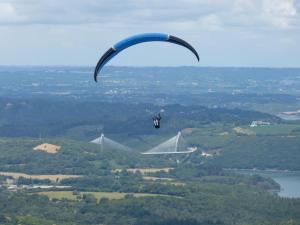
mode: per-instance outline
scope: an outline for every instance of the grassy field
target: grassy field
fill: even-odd
[[[111,200],[115,200],[122,199],[128,194],[132,194],[135,197],[154,197],[163,196],[167,196],[169,195],[164,195],[145,193],[130,193],[112,192],[80,192],[80,195],[81,197],[86,194],[90,194],[94,196],[98,201],[103,198],[107,198]],[[65,198],[71,200],[76,200],[77,198],[78,197],[72,193],[74,192],[70,191],[48,191],[46,192],[38,192],[39,195],[43,195],[47,196],[51,199],[61,199]]]
[[[245,128],[240,127],[237,127],[233,128],[233,131],[238,134],[247,135],[255,135],[255,132],[245,127]]]
[[[0,172],[0,176],[6,176],[13,177],[15,179],[19,179],[21,177],[29,179],[34,179],[43,180],[48,179],[52,181],[56,181],[59,180],[59,181],[64,179],[73,178],[78,178],[82,176],[76,175],[64,175],[60,174],[50,175],[31,175],[23,173],[7,172]]]
[[[300,125],[296,124],[274,124],[272,125],[265,126],[249,127],[248,129],[253,132],[257,135],[290,135],[294,134],[296,129],[299,129],[300,131]]]
[[[300,129],[300,125],[296,124],[272,124],[270,125],[263,125],[255,127],[246,126],[238,127],[233,128],[233,131],[238,134],[251,135],[294,135],[298,133],[299,134]]]

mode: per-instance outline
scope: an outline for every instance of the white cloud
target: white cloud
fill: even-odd
[[[0,1],[0,24],[10,25],[17,24],[86,24],[93,23],[100,24],[105,27],[116,26],[125,27],[145,27],[145,25],[161,28],[170,23],[172,28],[183,24],[185,29],[200,29],[209,30],[228,29],[232,27],[246,28],[251,27],[252,29],[259,28],[273,29],[296,28],[300,23],[300,19],[297,13],[297,4],[299,7],[299,0],[257,0],[173,0],[172,3],[159,0],[125,0],[121,2],[118,0],[62,0],[29,0],[25,1],[19,0],[8,0],[2,3]]]
[[[0,1],[0,13],[1,13],[0,15],[3,16],[7,16],[11,15],[15,13],[15,10],[12,4],[10,3],[1,3]]]
[[[265,58],[270,57],[269,65],[280,63],[284,57],[286,65],[299,65],[299,60],[300,19],[299,15],[300,5],[300,0],[174,0],[170,1],[154,0],[0,0],[0,63],[5,64],[70,64],[74,65],[91,64],[98,59],[100,53],[120,39],[134,33],[149,32],[164,32],[174,34],[191,42],[203,55],[201,63],[208,65],[261,65],[265,62]],[[146,61],[141,57],[139,59],[119,56],[116,62],[125,65],[163,65],[166,60],[170,60],[170,65],[180,63],[184,60],[184,65],[193,65],[185,51],[176,52],[175,47],[172,58],[158,56],[156,62]],[[153,54],[156,60],[155,50],[145,45],[148,54]],[[128,50],[126,54],[136,50],[133,48]],[[173,50],[167,46],[168,52]],[[280,53],[285,52],[285,57]]]
[[[264,0],[263,8],[265,13],[269,14],[273,16],[286,17],[291,17],[296,15],[296,8],[295,8],[293,0]]]
[[[205,27],[210,30],[217,30],[221,28],[222,24],[221,19],[217,16],[219,15],[214,14],[210,14],[210,15],[200,18],[200,23],[201,27]]]
[[[0,1],[0,21],[7,21],[14,20],[16,16],[16,14],[14,6],[10,3],[1,3]]]
[[[263,3],[263,16],[266,20],[268,22],[272,25],[276,27],[283,28],[290,28],[295,25],[293,19],[296,18],[297,14],[296,8],[293,0],[264,0]]]

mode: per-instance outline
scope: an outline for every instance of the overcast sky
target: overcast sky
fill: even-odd
[[[178,66],[182,65],[199,66],[254,66],[277,67],[300,67],[300,0],[174,0],[170,1],[156,0],[0,0],[0,65],[94,65],[103,52],[119,40],[135,33],[152,32],[162,32],[172,34],[188,41],[196,48],[202,61],[198,64],[190,52],[178,46],[165,43],[149,43],[132,47],[116,57],[111,61],[109,65],[144,66]]]

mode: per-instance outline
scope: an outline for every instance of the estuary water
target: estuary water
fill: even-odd
[[[260,175],[271,177],[269,178],[271,178],[277,182],[281,186],[281,190],[278,194],[283,197],[294,197],[300,198],[300,172],[267,172],[269,173],[264,173]]]
[[[300,172],[292,172],[272,171],[260,171],[246,170],[248,171],[242,170],[244,171],[238,171],[244,174],[257,174],[266,177],[270,177],[280,185],[281,189],[278,195],[282,197],[296,198],[300,198]]]

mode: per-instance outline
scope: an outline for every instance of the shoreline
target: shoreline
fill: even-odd
[[[247,169],[231,168],[222,168],[222,170],[227,171],[237,171],[254,172],[259,172],[280,173],[292,174],[295,173],[297,174],[298,172],[300,175],[300,170],[288,170],[272,169],[255,169],[257,168]]]

